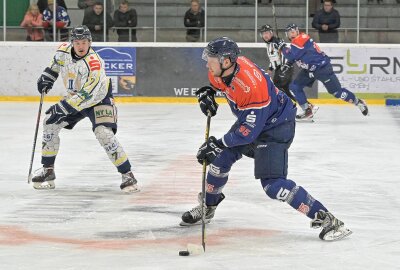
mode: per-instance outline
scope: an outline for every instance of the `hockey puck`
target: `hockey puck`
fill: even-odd
[[[184,251],[179,251],[179,256],[189,256],[190,255],[189,251],[183,250]]]

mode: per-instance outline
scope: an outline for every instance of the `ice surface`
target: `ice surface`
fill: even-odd
[[[201,167],[194,158],[199,145],[203,142],[206,119],[195,104],[120,104],[118,138],[129,156],[142,191],[131,195],[123,194],[119,189],[121,178],[92,133],[89,120],[84,120],[71,131],[62,129],[60,150],[56,163],[56,190],[38,191],[26,184],[38,105],[37,103],[0,103],[0,117],[2,121],[0,136],[1,151],[0,158],[0,269],[205,269],[400,269],[400,165],[400,109],[377,106],[370,106],[370,117],[363,117],[357,107],[321,105],[314,123],[301,123],[297,125],[296,138],[290,150],[289,165],[289,177],[304,187],[353,231],[349,238],[336,242],[324,242],[318,239],[319,230],[309,229],[309,219],[286,204],[269,199],[253,176],[253,161],[245,157],[235,164],[224,192],[227,197],[217,210],[215,218],[206,228],[207,242],[206,254],[181,258],[178,254],[188,243],[201,244],[201,227],[178,227],[181,214],[196,205],[197,194],[201,188]],[[221,105],[219,112],[212,120],[210,134],[220,138],[235,120],[226,105]],[[35,169],[40,167],[40,129],[34,165]],[[52,104],[45,102],[43,112]]]

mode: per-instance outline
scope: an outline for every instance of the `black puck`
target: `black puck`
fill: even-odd
[[[179,251],[179,256],[189,256],[190,255],[189,251],[183,250],[184,251]]]

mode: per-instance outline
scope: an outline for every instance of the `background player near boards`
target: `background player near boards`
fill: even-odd
[[[334,72],[329,58],[319,47],[307,33],[300,33],[298,26],[291,22],[286,28],[286,36],[291,42],[289,47],[284,41],[277,44],[282,53],[288,60],[287,64],[292,66],[295,61],[301,69],[294,80],[289,86],[290,89],[294,94],[303,112],[295,117],[300,121],[312,119],[314,115],[313,106],[307,102],[307,98],[304,92],[304,87],[313,85],[312,84],[317,80],[322,82],[330,94],[337,98],[341,99],[346,102],[356,105],[360,110],[364,116],[368,116],[368,108],[365,101],[356,97],[354,93],[347,89],[342,87],[337,77]]]

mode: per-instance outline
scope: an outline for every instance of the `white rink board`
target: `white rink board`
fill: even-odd
[[[93,135],[88,120],[77,125],[73,131],[61,131],[61,148],[56,163],[56,190],[36,191],[26,183],[38,103],[4,103],[0,104],[0,116],[3,122],[0,138],[1,147],[0,164],[0,199],[3,206],[0,211],[0,269],[66,269],[120,270],[137,269],[315,269],[333,270],[399,269],[400,239],[398,231],[400,220],[399,158],[400,144],[394,141],[400,137],[400,109],[371,105],[371,117],[363,117],[354,106],[321,106],[314,124],[297,124],[296,137],[289,154],[289,177],[304,187],[338,217],[343,220],[354,233],[347,239],[333,243],[324,242],[318,239],[318,230],[309,229],[309,219],[282,202],[273,201],[265,195],[259,182],[253,179],[253,161],[245,158],[235,164],[224,192],[227,197],[217,210],[215,218],[207,228],[207,249],[204,255],[180,258],[177,251],[185,249],[187,243],[200,244],[200,227],[182,228],[178,226],[181,214],[195,205],[197,193],[201,188],[201,167],[194,158],[197,150],[204,139],[205,119],[197,105],[120,104],[118,137],[133,163],[142,192],[129,196],[119,191],[120,177]],[[221,105],[217,116],[212,119],[210,134],[220,138],[235,120],[226,105]],[[40,167],[40,149],[36,153],[34,168]],[[46,102],[43,109],[47,109],[51,104]]]

